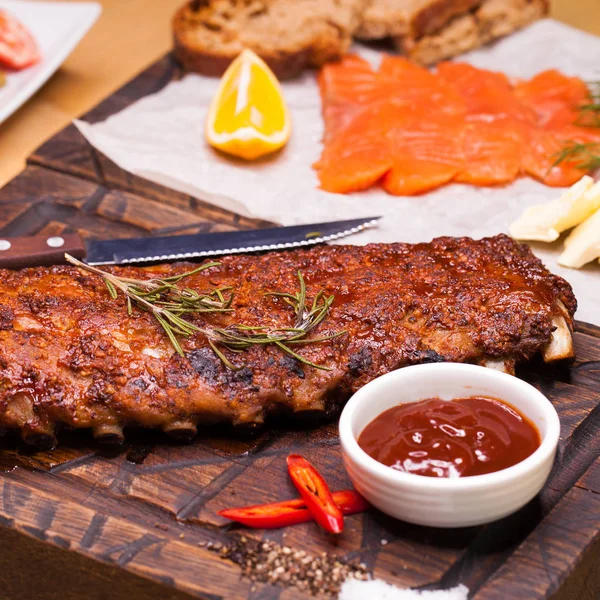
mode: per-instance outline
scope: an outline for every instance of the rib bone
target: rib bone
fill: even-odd
[[[483,361],[482,366],[505,373],[511,375],[515,375],[515,363],[514,359],[490,359]]]
[[[28,423],[35,419],[35,414],[33,408],[33,401],[30,395],[25,393],[17,393],[9,401],[6,413],[7,420],[13,421],[19,427],[23,427]]]
[[[555,328],[551,335],[551,340],[541,349],[542,357],[545,362],[552,362],[572,358],[575,356],[574,346],[571,329],[568,324],[564,316],[560,315],[556,315],[552,317],[552,322]]]
[[[57,443],[57,439],[54,432],[54,426],[51,424],[47,424],[38,422],[34,425],[29,425],[26,427],[22,428],[21,433],[22,440],[29,445],[41,448],[53,448]]]
[[[94,438],[104,444],[119,445],[124,442],[124,437],[123,428],[117,424],[101,424],[93,427],[93,434]]]
[[[175,439],[182,441],[191,441],[197,434],[197,427],[196,423],[190,420],[177,420],[163,426],[163,431]]]

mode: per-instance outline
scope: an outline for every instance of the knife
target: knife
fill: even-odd
[[[284,249],[315,245],[348,236],[375,225],[380,217],[368,218],[251,230],[172,236],[133,238],[98,241],[85,241],[77,234],[46,237],[40,236],[0,238],[0,268],[20,268],[64,263],[64,253],[69,254],[92,265],[124,264],[179,260],[220,255]]]

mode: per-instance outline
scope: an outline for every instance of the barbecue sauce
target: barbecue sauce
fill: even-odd
[[[374,459],[396,470],[431,477],[466,477],[498,471],[516,464],[531,455],[540,446],[540,435],[534,425],[512,407],[496,399],[484,397],[469,397],[446,401],[436,398],[396,406],[380,414],[363,430],[358,439],[359,446]]]

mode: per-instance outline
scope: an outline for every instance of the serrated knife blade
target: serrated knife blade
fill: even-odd
[[[91,265],[124,264],[171,261],[239,253],[287,249],[313,245],[331,241],[357,233],[376,224],[380,217],[368,218],[251,230],[145,238],[139,238],[91,242],[87,244],[86,262]]]
[[[287,249],[314,245],[335,240],[361,231],[376,224],[380,217],[367,218],[240,231],[123,239],[100,241],[86,241],[78,234],[20,237],[0,239],[0,268],[13,269],[65,263],[65,252],[92,265],[112,265],[170,261],[240,253]]]

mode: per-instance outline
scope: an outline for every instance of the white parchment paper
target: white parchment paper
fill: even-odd
[[[404,241],[408,242],[427,241],[442,235],[481,237],[507,231],[509,225],[526,206],[554,198],[562,192],[525,177],[502,188],[476,188],[468,185],[454,184],[419,197],[394,197],[377,188],[352,195],[337,195],[319,190],[317,178],[311,166],[320,156],[323,126],[319,93],[313,72],[284,85],[284,93],[292,114],[294,130],[290,142],[280,154],[259,162],[248,163],[229,159],[216,153],[205,142],[204,125],[207,109],[218,83],[216,79],[193,75],[169,84],[157,94],[144,98],[103,122],[92,125],[79,121],[75,123],[90,143],[122,168],[137,175],[247,216],[262,218],[286,225],[383,214],[380,226],[347,239],[342,243],[356,243]],[[503,71],[512,76],[529,77],[551,67],[587,79],[600,79],[600,39],[551,20],[546,19],[487,48],[470,53],[460,58],[481,67]],[[564,276],[574,287],[580,305],[577,318],[600,325],[600,266],[597,262],[578,271],[560,268],[555,261],[561,250],[561,242],[550,245],[534,244],[533,248],[551,270]],[[357,51],[375,64],[380,60],[377,51],[357,46]]]

